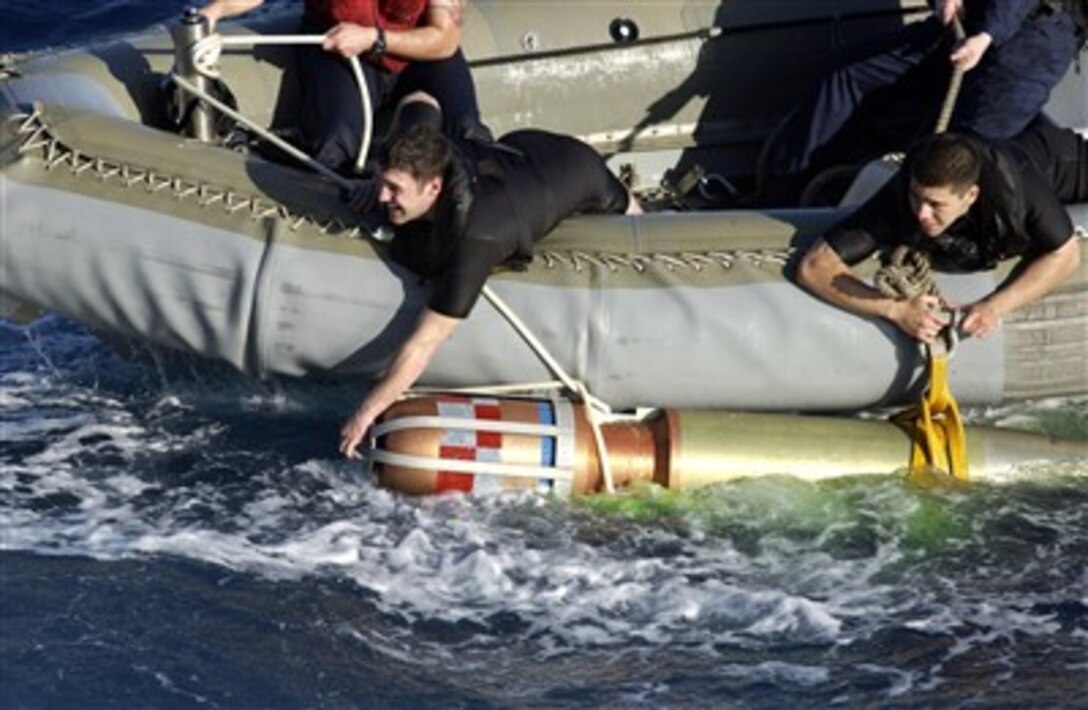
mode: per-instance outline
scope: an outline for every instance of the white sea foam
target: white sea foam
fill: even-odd
[[[770,683],[781,683],[793,686],[814,686],[826,682],[830,677],[830,672],[828,668],[820,666],[808,666],[775,661],[764,661],[753,665],[726,664],[721,670],[723,674],[743,678],[747,680]]]
[[[1057,633],[1061,624],[1016,596],[990,595],[989,607],[970,598],[968,578],[946,583],[926,566],[975,543],[978,531],[941,518],[969,505],[972,493],[944,492],[938,505],[892,481],[827,487],[785,480],[743,483],[702,497],[717,504],[706,513],[692,512],[656,523],[595,514],[527,492],[484,499],[454,495],[428,500],[404,498],[380,489],[356,464],[313,459],[287,463],[272,447],[237,450],[230,420],[206,416],[192,399],[176,393],[152,394],[137,412],[126,398],[30,376],[5,378],[0,411],[16,422],[4,435],[34,446],[0,473],[0,489],[12,504],[0,506],[0,549],[109,558],[172,556],[279,580],[313,578],[352,582],[378,611],[410,622],[469,623],[475,631],[455,659],[469,667],[473,645],[486,647],[507,631],[491,630],[496,616],[517,619],[517,638],[539,657],[560,661],[589,649],[678,647],[713,657],[722,645],[748,652],[798,645],[850,647],[894,627],[950,640],[930,669],[871,668],[868,673],[887,677],[889,698],[940,682],[941,664],[982,646]],[[825,667],[763,660],[752,664],[722,663],[723,674],[801,687],[828,682]],[[927,504],[956,537],[932,559],[910,541]],[[1017,517],[1041,529],[1080,526],[1075,509],[1051,517],[1049,509],[1007,510],[993,504],[984,515]],[[280,392],[244,394],[242,408],[256,413],[299,412],[298,404]],[[413,658],[413,641],[346,628],[394,657]],[[230,410],[229,395],[215,392],[216,408]],[[439,644],[430,650],[436,663],[452,653]],[[176,480],[162,471],[181,461]]]

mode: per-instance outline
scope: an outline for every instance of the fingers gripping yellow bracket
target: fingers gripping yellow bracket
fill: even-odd
[[[959,480],[968,480],[968,461],[965,432],[959,408],[948,384],[948,356],[944,354],[934,354],[931,350],[929,360],[929,388],[915,406],[896,415],[893,419],[907,430],[913,440],[910,464],[910,470],[915,471],[928,466],[942,470]]]

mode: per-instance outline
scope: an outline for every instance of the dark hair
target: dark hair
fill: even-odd
[[[970,187],[979,183],[982,166],[982,158],[973,140],[956,134],[946,133],[926,137],[913,146],[906,157],[906,164],[909,175],[914,182],[924,187],[951,187],[957,194],[961,194]]]
[[[451,147],[448,139],[436,127],[426,124],[415,124],[394,136],[386,147],[384,161],[385,167],[407,171],[416,181],[423,181],[444,175],[451,161]]]

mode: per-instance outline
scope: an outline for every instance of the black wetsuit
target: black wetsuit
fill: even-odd
[[[458,319],[468,316],[492,270],[498,265],[519,266],[531,261],[534,243],[549,233],[563,219],[577,213],[623,213],[628,205],[628,192],[593,149],[574,138],[538,130],[522,130],[505,135],[494,145],[467,144],[459,146],[459,155],[447,175],[434,222],[421,220],[399,228],[392,247],[395,260],[434,282],[429,306],[432,310]]]
[[[903,170],[861,207],[827,232],[824,239],[848,265],[858,263],[877,250],[905,244],[928,252],[938,268],[956,271],[974,271],[992,268],[998,261],[1015,256],[1036,256],[1059,248],[1073,235],[1073,224],[1063,204],[1088,201],[1088,143],[1071,130],[1048,127],[1029,130],[1015,140],[992,145],[975,144],[983,157],[979,198],[969,211],[937,238],[928,238],[922,233],[910,206],[908,170]]]

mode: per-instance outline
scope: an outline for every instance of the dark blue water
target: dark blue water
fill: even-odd
[[[358,468],[335,457],[337,424],[359,394],[351,386],[284,381],[256,382],[209,363],[138,348],[123,358],[87,330],[52,316],[25,326],[0,321],[0,707],[77,707],[636,706],[1014,705],[1083,707],[1088,673],[1088,463],[1043,467],[1017,484],[922,491],[891,477],[814,485],[786,479],[750,481],[680,497],[644,494],[628,505],[571,503],[528,494],[494,498],[402,499],[379,489]],[[3,50],[70,43],[145,27],[174,15],[180,2],[4,3]],[[1088,439],[1088,402],[1082,399],[1027,403],[968,414],[974,420]]]

